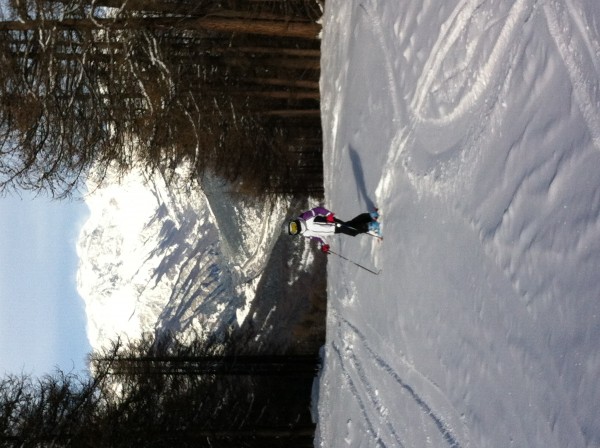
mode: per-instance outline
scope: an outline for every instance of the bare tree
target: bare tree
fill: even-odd
[[[303,172],[296,163],[298,154],[290,154],[290,130],[310,124],[309,132],[320,133],[318,93],[319,55],[318,28],[307,0],[269,1],[196,2],[89,0],[12,0],[0,23],[0,192],[16,188],[47,191],[58,198],[74,192],[93,165],[101,174],[110,167],[125,172],[137,163],[152,169],[172,169],[187,161],[196,177],[208,169],[237,184],[241,189],[278,191],[291,172]]]

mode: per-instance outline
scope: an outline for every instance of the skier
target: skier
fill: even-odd
[[[323,207],[316,207],[304,212],[297,217],[287,223],[287,230],[290,235],[301,235],[312,240],[317,242],[318,246],[323,253],[328,254],[330,247],[325,237],[338,233],[354,236],[363,233],[371,233],[381,238],[380,226],[377,220],[379,216],[377,211],[360,214],[349,221],[343,221],[335,217],[333,213]]]

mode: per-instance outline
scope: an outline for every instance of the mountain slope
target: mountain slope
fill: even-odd
[[[281,201],[272,208],[265,204],[230,207],[226,212],[212,213],[216,203],[229,201],[224,192],[215,187],[211,190],[212,206],[203,191],[177,178],[168,187],[160,174],[146,179],[140,172],[134,171],[121,180],[109,180],[100,188],[89,188],[92,192],[86,200],[91,214],[81,231],[78,247],[80,262],[78,277],[79,292],[85,301],[88,318],[88,336],[93,347],[97,348],[119,335],[135,338],[145,332],[196,332],[200,334],[225,331],[231,326],[242,323],[269,255],[271,248],[279,234],[279,224],[287,210],[287,202]],[[232,236],[241,219],[249,231],[238,233],[233,245]]]

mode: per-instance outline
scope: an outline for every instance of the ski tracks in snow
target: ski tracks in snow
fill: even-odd
[[[510,79],[516,56],[534,33],[547,32],[538,25],[545,24],[556,45],[551,56],[563,63],[573,89],[572,97],[586,124],[595,147],[600,150],[600,48],[593,23],[587,21],[584,10],[573,0],[558,1],[516,0],[510,2],[474,0],[460,0],[446,16],[438,37],[425,47],[422,42],[413,42],[410,37],[410,17],[404,22],[389,15],[390,3],[369,1],[359,5],[370,25],[371,38],[381,47],[382,63],[394,115],[388,122],[395,130],[376,190],[375,202],[386,208],[389,199],[398,193],[398,174],[403,172],[418,192],[438,195],[458,180],[451,177],[429,175],[436,169],[443,171],[453,164],[460,164],[466,150],[477,151],[478,136],[489,126],[501,125],[505,116],[502,104],[514,82]],[[395,415],[421,415],[421,437],[437,437],[438,445],[462,448],[472,445],[464,418],[441,387],[417,369],[410,359],[393,348],[383,356],[366,334],[330,305],[330,322],[337,326],[329,346],[333,358],[340,366],[345,387],[360,410],[364,427],[377,446],[386,447],[424,446],[432,441],[422,439],[415,443],[417,429],[408,427],[409,422],[394,420]],[[415,142],[422,138],[428,143],[429,134],[438,134],[440,146],[436,148]],[[358,292],[347,285],[344,307],[350,307]],[[413,80],[409,69],[401,73],[395,66],[396,60],[403,60],[407,67],[416,67]],[[418,151],[427,153],[418,169],[412,161]],[[471,136],[454,135],[453,128],[469,129]],[[426,1],[424,8],[444,8],[439,3]],[[338,80],[337,89],[344,83],[346,70]],[[342,103],[338,101],[335,116],[341,115]],[[338,125],[335,121],[332,133],[334,144]],[[493,123],[480,119],[486,113]],[[470,127],[464,126],[464,120],[474,121]],[[536,19],[535,26],[527,26],[528,21]],[[330,151],[332,167],[336,154]],[[396,412],[400,406],[409,412]],[[414,92],[406,89],[415,85]],[[369,375],[375,368],[378,374]],[[423,56],[422,49],[430,50]]]
[[[495,85],[505,71],[499,69],[506,59],[507,54],[517,36],[515,32],[518,28],[531,14],[535,2],[531,0],[517,0],[503,18],[504,24],[498,34],[492,32],[497,21],[490,21],[491,12],[484,8],[485,1],[477,0],[469,0],[461,3],[442,27],[442,32],[439,36],[425,65],[423,75],[419,78],[411,107],[412,112],[418,122],[427,122],[441,127],[450,125],[468,114],[480,103],[489,87]],[[427,107],[426,101],[437,90],[441,90],[444,86],[451,91],[456,89],[457,93],[456,97],[450,96],[445,112],[441,114],[443,107],[440,100],[434,102],[435,106]],[[493,36],[496,41],[486,60],[479,63],[477,46],[485,35]],[[467,45],[462,57],[450,71],[444,70],[444,64],[457,52],[455,47]]]
[[[373,8],[370,6],[368,7],[364,4],[360,4],[361,7],[368,17],[372,25],[372,30],[377,41],[385,56],[384,63],[386,76],[388,83],[388,87],[390,91],[390,98],[395,116],[391,119],[396,120],[401,119],[400,91],[398,89],[398,84],[396,72],[393,65],[392,60],[389,56],[391,50],[388,46],[383,31],[384,28],[381,20],[378,15],[373,12]]]
[[[573,0],[559,1],[517,0],[511,3],[476,0],[463,0],[458,2],[442,25],[439,36],[432,46],[416,80],[405,83],[403,78],[409,75],[394,68],[394,62],[404,46],[408,45],[403,54],[413,55],[406,65],[421,64],[416,56],[422,49],[406,37],[409,33],[404,30],[397,31],[396,42],[386,32],[391,26],[376,2],[366,2],[359,4],[370,23],[373,37],[381,48],[384,59],[382,63],[390,94],[390,99],[395,116],[391,118],[391,125],[398,127],[396,135],[391,141],[387,159],[376,190],[377,203],[386,204],[398,168],[402,167],[417,190],[432,189],[430,173],[444,171],[449,164],[460,164],[465,145],[459,143],[460,139],[469,138],[473,143],[486,125],[484,120],[476,118],[489,113],[489,108],[499,106],[504,99],[498,97],[502,86],[509,82],[516,53],[523,44],[523,26],[538,12],[542,13],[573,87],[573,98],[583,117],[595,147],[600,150],[600,45],[592,32],[595,28],[585,15],[584,8]],[[412,167],[410,159],[420,156],[413,151],[430,153],[428,166]],[[471,136],[453,135],[454,128],[464,128],[464,120],[472,123]],[[413,92],[404,91],[403,84],[417,86]],[[444,136],[432,144],[430,140],[432,135]],[[434,194],[445,186],[438,185],[433,187]],[[412,145],[422,137],[425,142],[420,145]],[[448,177],[433,176],[439,181]],[[495,114],[496,121],[503,119]]]
[[[536,0],[517,0],[501,18],[497,18],[490,24],[490,17],[495,17],[495,12],[483,0],[462,0],[451,12],[443,24],[439,36],[433,45],[418,77],[406,85],[417,85],[414,92],[402,91],[401,74],[394,72],[392,58],[396,58],[401,42],[391,42],[385,39],[384,27],[388,27],[377,14],[376,5],[361,5],[366,12],[372,26],[374,36],[385,54],[385,66],[394,113],[393,122],[402,123],[391,143],[386,163],[376,192],[378,203],[385,203],[385,195],[389,193],[393,177],[401,165],[415,184],[421,176],[416,177],[407,160],[412,156],[405,154],[412,143],[423,135],[444,134],[443,143],[424,143],[420,149],[435,155],[454,151],[456,156],[461,153],[454,143],[458,136],[449,137],[449,131],[462,120],[469,120],[479,105],[483,103],[491,86],[496,85],[509,69],[500,67],[506,64],[507,56],[517,37],[515,31],[531,14]],[[495,42],[488,53],[483,55],[479,46],[484,39]],[[409,55],[418,55],[420,48],[416,47],[404,52]],[[419,64],[418,57],[412,56],[414,60],[408,60],[408,64]],[[432,165],[425,168],[425,172],[436,167]],[[439,163],[434,156],[433,165]],[[400,98],[407,98],[403,104]],[[399,32],[403,36],[409,33]]]
[[[359,409],[367,431],[374,441],[376,446],[387,447],[397,447],[414,446],[420,436],[429,443],[437,435],[445,447],[460,448],[470,446],[468,430],[463,418],[437,384],[416,369],[414,365],[402,354],[395,356],[394,362],[389,362],[372,347],[367,337],[359,328],[344,317],[332,307],[332,312],[337,328],[335,340],[330,345],[339,362],[345,383]],[[414,415],[421,420],[421,430],[415,433],[410,421],[400,421],[394,418],[400,406],[408,411],[402,415]],[[373,366],[384,375],[370,375]]]
[[[592,141],[597,150],[600,150],[600,45],[597,39],[590,37],[586,31],[591,29],[586,17],[580,12],[584,9],[574,5],[572,1],[567,0],[563,2],[546,2],[543,6],[549,32],[556,44],[559,53],[563,60],[573,88],[573,95],[582,114],[591,136]],[[595,76],[585,75],[592,72]]]

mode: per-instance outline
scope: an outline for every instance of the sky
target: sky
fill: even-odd
[[[38,375],[52,372],[57,367],[66,372],[80,372],[86,368],[85,359],[90,350],[86,335],[84,302],[77,293],[76,286],[77,265],[76,242],[79,230],[87,215],[87,206],[81,200],[52,201],[44,197],[35,198],[29,194],[22,194],[21,197],[14,195],[0,199],[0,373],[24,373]]]
[[[21,193],[21,196],[0,197],[0,376],[5,372],[42,374],[50,372],[57,366],[66,371],[85,369],[85,358],[90,349],[86,337],[84,304],[76,292],[77,258],[75,245],[79,230],[87,214],[87,209],[83,201],[53,201],[42,197],[34,198],[29,194]],[[0,6],[5,9],[6,1],[0,0]]]

